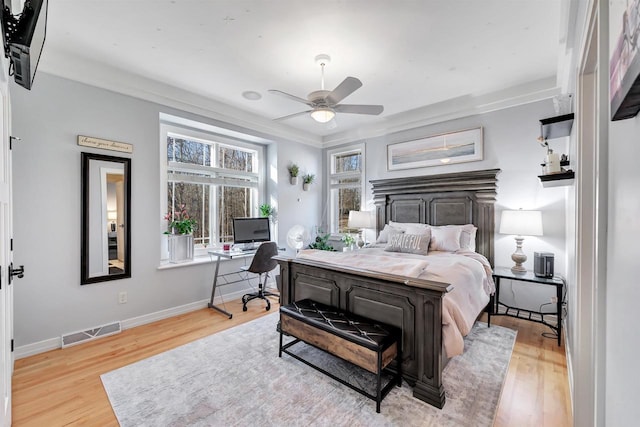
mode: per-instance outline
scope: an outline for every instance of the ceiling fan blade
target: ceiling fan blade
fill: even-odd
[[[326,99],[329,105],[335,105],[348,96],[356,90],[362,86],[362,82],[358,79],[354,77],[347,77],[331,92],[327,95]]]
[[[279,121],[284,120],[298,116],[307,114],[314,110],[306,110],[308,111],[304,111],[296,113],[281,117],[272,119],[275,121]]]
[[[307,100],[287,93],[279,90],[275,90],[271,89],[268,92],[286,97],[292,100],[300,102],[305,104],[313,108],[313,104]]]
[[[344,113],[358,114],[379,115],[384,111],[384,107],[381,105],[366,105],[344,104],[340,104],[332,108],[337,112]]]

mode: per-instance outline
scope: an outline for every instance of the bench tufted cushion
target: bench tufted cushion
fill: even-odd
[[[395,337],[398,331],[394,328],[363,317],[352,314],[311,300],[307,299],[280,307],[281,313],[335,335],[349,341],[370,349],[378,351],[385,348],[395,342]]]

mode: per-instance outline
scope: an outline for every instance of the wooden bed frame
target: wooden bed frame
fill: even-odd
[[[442,298],[450,289],[450,284],[377,273],[353,268],[331,265],[309,260],[279,256],[281,296],[281,303],[286,304],[306,298],[401,328],[402,332],[403,376],[414,388],[414,396],[441,409],[445,403],[445,394],[442,381],[442,372],[446,362],[442,345]],[[390,221],[426,223],[433,225],[474,224],[478,229],[476,240],[476,251],[484,255],[493,265],[494,245],[494,209],[499,169],[486,170],[417,177],[377,180],[371,181],[377,216],[377,233]]]

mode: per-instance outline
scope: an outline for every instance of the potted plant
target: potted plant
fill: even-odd
[[[189,217],[184,204],[174,212],[168,212],[163,219],[169,221],[167,230],[164,234],[168,235],[169,258],[171,263],[179,263],[193,260],[194,252],[194,246],[193,231],[196,224],[195,220]]]
[[[290,181],[291,185],[297,185],[298,179],[299,170],[299,166],[295,163],[291,163],[288,167],[288,171],[290,176]]]
[[[275,210],[270,204],[262,204],[259,206],[260,216],[263,217],[270,217],[274,214]]]
[[[315,175],[313,174],[306,174],[302,177],[303,181],[303,189],[304,191],[308,191],[310,184],[314,182],[315,178]]]
[[[356,242],[354,237],[350,234],[344,234],[341,239],[344,243],[343,251],[353,250]]]

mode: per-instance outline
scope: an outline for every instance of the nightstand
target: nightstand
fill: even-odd
[[[488,313],[488,324],[490,327],[491,317],[496,316],[507,316],[519,318],[543,324],[549,327],[556,333],[559,347],[561,344],[562,315],[563,295],[563,289],[565,285],[565,280],[560,276],[556,275],[552,278],[538,277],[531,270],[524,273],[513,273],[510,268],[500,267],[496,267],[493,272],[496,289],[495,296],[490,303],[490,309]],[[509,306],[500,302],[500,283],[501,279],[506,279],[518,281],[534,283],[556,287],[556,312],[546,313],[538,312]],[[552,324],[545,320],[545,316],[551,315],[557,315],[557,324]]]

